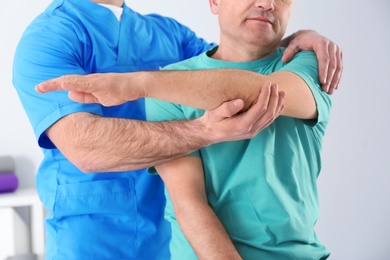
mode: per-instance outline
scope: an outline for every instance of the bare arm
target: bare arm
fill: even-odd
[[[230,69],[220,69],[222,70],[190,71],[180,71],[140,72],[142,75],[139,77],[144,87],[144,96],[151,97],[171,102],[208,110],[213,109],[219,105],[222,101],[239,98],[245,101],[244,109],[249,108],[258,95],[263,85],[269,81],[278,85],[279,90],[286,93],[285,102],[285,106],[281,115],[305,119],[315,118],[318,115],[314,98],[308,86],[300,77],[293,73],[285,71],[276,72],[269,75],[264,75],[249,71]],[[128,76],[132,77],[131,73],[123,76]],[[125,92],[122,96],[127,97]],[[130,78],[126,81],[132,82]]]
[[[50,128],[46,132],[50,139],[65,156],[82,171],[87,172],[120,171],[139,169],[156,165],[185,155],[210,144],[224,141],[246,139],[251,138],[271,123],[278,116],[283,107],[283,93],[279,93],[276,87],[266,83],[263,92],[259,95],[255,104],[247,112],[236,115],[243,107],[241,99],[225,103],[214,110],[206,112],[203,117],[189,121],[160,122],[156,123],[116,118],[104,118],[87,113],[78,113],[69,115],[59,120]]]
[[[85,76],[67,76],[47,81],[37,86],[37,91],[44,92],[55,90],[70,90],[69,94],[70,98],[76,101],[85,103],[98,102],[108,106],[119,104],[142,97],[150,97],[188,106],[208,110],[214,109],[222,103],[228,100],[240,99],[244,100],[244,110],[251,106],[258,96],[262,86],[269,81],[277,84],[280,91],[286,92],[285,105],[282,115],[306,119],[316,117],[316,109],[314,99],[306,83],[299,77],[292,73],[284,71],[276,72],[269,75],[262,75],[251,71],[231,69],[219,69],[217,70],[177,71],[159,71],[147,72],[96,74]]]
[[[208,204],[205,189],[203,170],[201,161],[199,157],[188,156],[157,166],[156,168],[164,182],[170,196],[178,222],[182,231],[193,248],[199,259],[213,259],[218,260],[233,259],[242,259],[238,253],[220,221]]]
[[[193,129],[206,130],[201,126],[199,121],[185,121],[154,123],[142,121],[113,118],[105,118],[95,115],[87,113],[76,113],[67,116],[61,119],[48,129],[46,133],[59,150],[74,164],[81,170],[85,172],[106,171],[120,171],[138,169],[164,162],[166,158],[177,158],[195,150],[201,147],[209,145],[212,141],[202,136],[202,131],[194,131]]]

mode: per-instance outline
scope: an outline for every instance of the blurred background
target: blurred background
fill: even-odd
[[[321,215],[316,227],[319,238],[332,252],[330,260],[361,259],[381,260],[390,259],[390,252],[388,248],[390,244],[390,183],[389,154],[388,149],[390,144],[388,130],[390,117],[387,113],[390,109],[389,63],[390,59],[390,4],[389,0],[355,1],[326,0],[328,1],[293,1],[293,10],[287,34],[302,29],[314,29],[342,46],[344,57],[344,72],[340,88],[333,96],[333,105],[332,116],[324,142],[323,153],[323,169],[318,180],[321,208]],[[19,180],[19,190],[34,189],[36,171],[42,158],[42,154],[35,141],[35,137],[12,84],[12,65],[14,51],[24,29],[51,1],[13,0],[15,1],[3,1],[0,11],[0,118],[0,156],[12,156],[15,160],[15,172]],[[218,42],[218,26],[216,18],[210,12],[207,0],[168,0],[162,1],[140,0],[127,0],[127,5],[141,13],[158,13],[175,18],[195,31],[198,35],[209,41]],[[0,231],[0,253],[10,237]],[[6,214],[0,210],[0,224]],[[22,214],[29,217],[29,213]]]

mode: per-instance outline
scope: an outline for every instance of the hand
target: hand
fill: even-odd
[[[43,93],[56,90],[67,90],[69,91],[68,95],[71,100],[83,103],[99,103],[105,106],[112,106],[119,105],[131,100],[135,100],[143,96],[142,93],[142,88],[136,86],[140,85],[134,84],[130,87],[127,85],[133,84],[132,79],[136,80],[135,74],[129,73],[124,74],[116,73],[107,73],[103,74],[77,75],[68,75],[46,81],[36,86],[36,92]]]
[[[226,102],[215,109],[205,113],[203,117],[199,118],[207,130],[207,135],[212,143],[245,139],[249,139],[255,136],[262,130],[270,125],[280,114],[284,106],[284,100],[285,92],[278,92],[278,88],[277,85],[267,82],[262,86],[261,91],[256,101],[246,112],[239,114],[244,105],[242,100],[235,100]]]
[[[310,30],[301,30],[292,35],[284,40],[281,45],[286,47],[282,60],[284,62],[290,61],[295,54],[300,50],[313,50],[316,54],[319,64],[319,71],[320,81],[322,84],[322,89],[329,94],[333,94],[338,87],[341,79],[343,68],[343,57],[341,48],[333,42],[314,31]]]

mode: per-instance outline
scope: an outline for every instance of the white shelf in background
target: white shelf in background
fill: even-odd
[[[40,258],[44,256],[45,241],[44,234],[44,210],[36,192],[34,188],[28,189],[19,189],[14,192],[10,193],[0,193],[0,209],[23,207],[28,207],[30,211],[30,223],[26,223],[30,228],[31,253],[36,254]],[[15,234],[16,238],[19,234]]]

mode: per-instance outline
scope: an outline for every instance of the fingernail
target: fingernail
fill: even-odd
[[[238,99],[236,100],[234,100],[233,103],[234,106],[237,107],[241,106],[241,103],[242,101]]]

